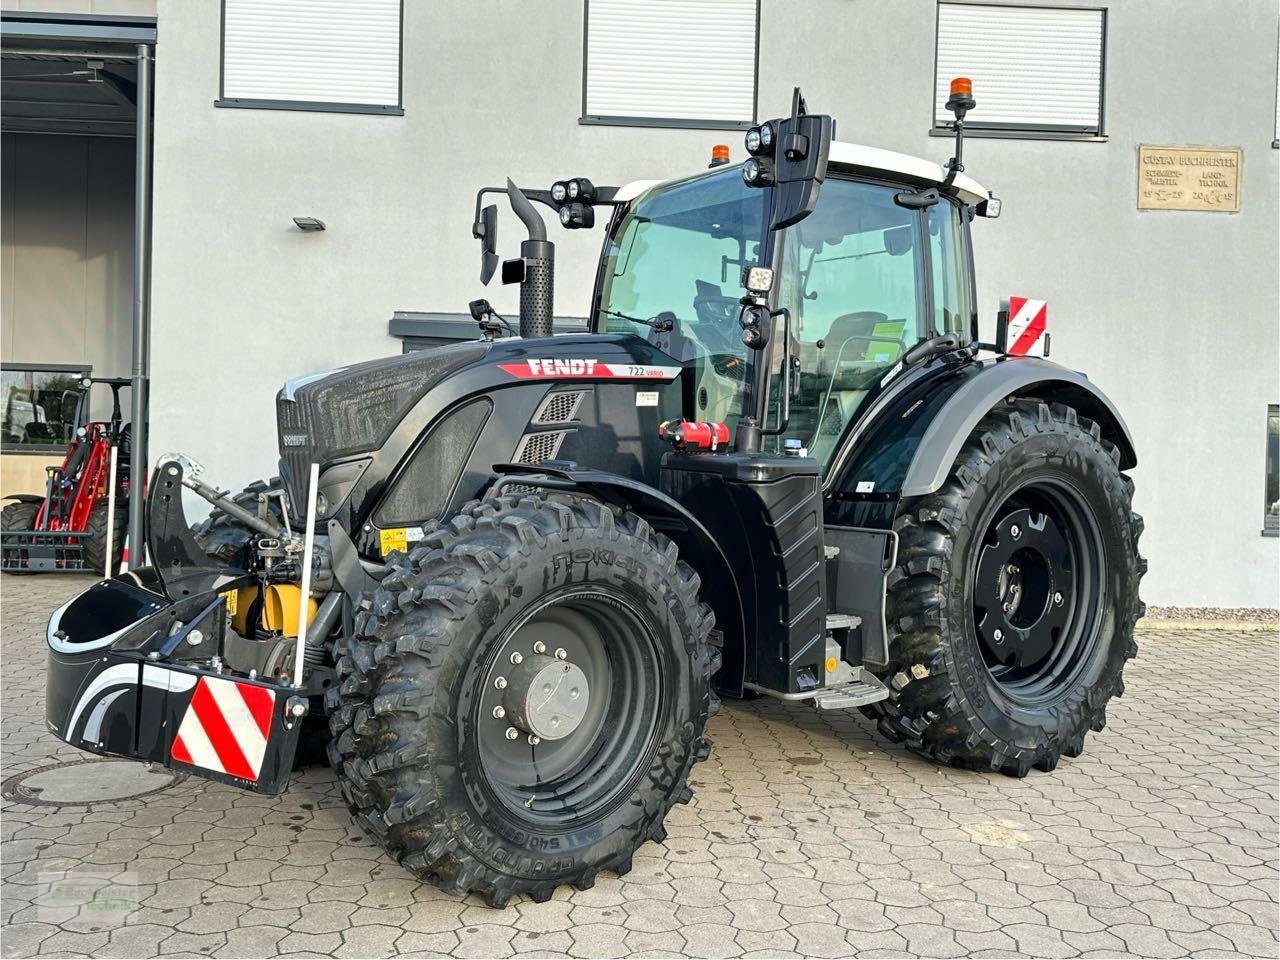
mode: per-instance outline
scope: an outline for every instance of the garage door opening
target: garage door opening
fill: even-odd
[[[0,495],[44,493],[46,466],[60,463],[75,422],[74,391],[83,377],[131,379],[126,419],[132,424],[131,488],[142,490],[146,458],[151,92],[155,23],[153,18],[63,17],[5,13],[0,51],[0,236],[0,442],[3,455]],[[130,498],[130,539],[136,564],[142,543],[141,496]],[[112,391],[99,387],[92,392],[92,419],[109,417]]]

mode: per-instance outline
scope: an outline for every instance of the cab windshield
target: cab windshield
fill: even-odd
[[[766,191],[746,187],[737,166],[655,188],[635,203],[616,227],[606,251],[594,329],[601,332],[634,333],[696,370],[695,419],[727,422],[732,430],[740,413],[748,363],[738,323],[741,266],[758,262]]]

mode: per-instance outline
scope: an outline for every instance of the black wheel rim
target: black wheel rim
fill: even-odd
[[[662,703],[656,634],[650,622],[624,598],[609,591],[595,589],[561,594],[530,610],[506,632],[486,666],[474,716],[481,770],[491,795],[519,817],[559,828],[598,818],[633,793],[636,779],[647,767],[654,745]],[[545,689],[542,678],[562,673],[567,677],[564,690],[572,694],[575,683],[586,686],[587,708],[566,736],[549,730],[545,719],[533,722],[515,704],[533,695],[528,678],[532,671],[538,689]]]
[[[1021,486],[1006,497],[992,513],[976,551],[972,581],[974,624],[988,673],[1008,695],[1030,703],[1051,700],[1073,687],[1080,670],[1090,661],[1098,646],[1103,605],[1105,558],[1098,522],[1085,498],[1069,483],[1040,480]]]

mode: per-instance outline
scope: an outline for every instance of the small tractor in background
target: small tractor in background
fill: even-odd
[[[76,395],[72,434],[62,464],[48,467],[44,494],[12,494],[5,498],[13,501],[0,510],[0,570],[7,573],[72,572],[98,572],[111,577],[119,568],[123,553],[129,501],[130,425],[123,420],[119,391],[132,385],[129,379],[84,377]],[[95,384],[111,388],[111,417],[105,421],[91,421],[91,394]]]
[[[563,883],[588,888],[602,869],[625,873],[643,842],[662,842],[668,809],[691,798],[690,771],[712,748],[704,730],[723,696],[764,695],[825,710],[863,709],[887,737],[941,763],[1019,776],[1080,754],[1088,732],[1101,730],[1135,648],[1142,522],[1132,509],[1133,442],[1112,402],[1084,376],[1029,353],[1043,338],[1044,306],[1022,297],[999,315],[995,344],[980,342],[970,237],[974,219],[998,215],[999,201],[962,171],[960,140],[972,96],[966,80],[952,87],[958,148],[948,165],[835,140],[832,117],[809,113],[797,89],[790,114],[749,129],[746,161],[732,166],[719,146],[708,171],[611,188],[577,176],[541,189],[489,186],[478,193],[473,233],[482,243],[482,282],[498,273],[497,208],[483,197],[502,193],[527,230],[518,257],[501,264],[503,281],[520,284],[519,334],[483,300],[472,303],[479,339],[311,374],[287,381],[277,397],[280,476],[233,495],[205,481],[199,463],[182,453],[161,457],[148,487],[149,565],[98,583],[53,614],[48,628],[47,726],[58,738],[93,753],[142,759],[263,794],[285,789],[305,720],[327,715],[330,758],[355,821],[412,873],[460,895],[474,890],[496,906],[521,893],[544,901]],[[569,230],[607,221],[586,334],[552,336],[555,248],[535,203],[550,208]],[[186,489],[214,504],[210,519],[191,529],[181,507]]]

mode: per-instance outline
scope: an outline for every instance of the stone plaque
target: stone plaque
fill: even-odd
[[[1233,212],[1240,210],[1240,174],[1242,150],[1238,148],[1206,148],[1139,145],[1138,209]]]

